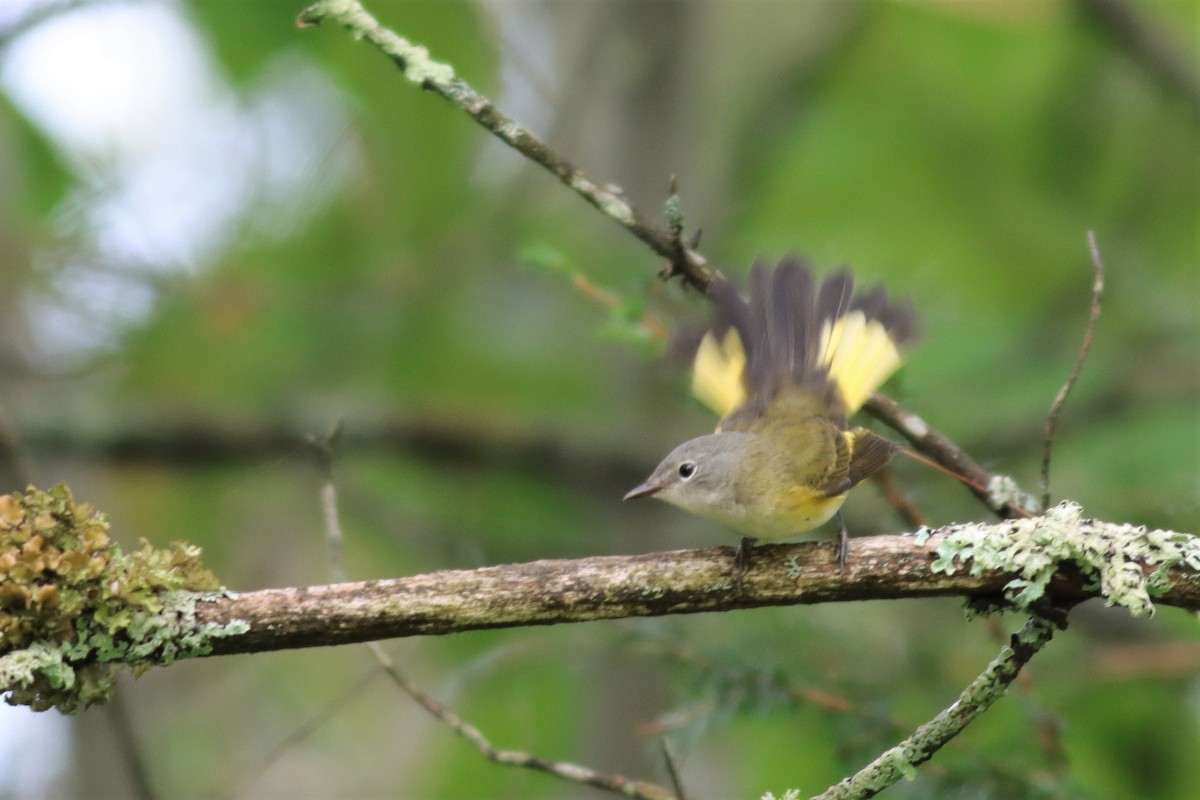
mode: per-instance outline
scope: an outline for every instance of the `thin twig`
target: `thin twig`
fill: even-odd
[[[683,786],[681,778],[669,745],[668,739],[664,736],[660,740],[662,754],[665,762],[674,792],[677,800],[688,800],[688,795]]]
[[[695,250],[678,247],[678,240],[671,231],[650,223],[642,213],[630,204],[619,187],[598,184],[572,163],[554,151],[531,131],[503,113],[489,100],[456,74],[451,65],[433,60],[426,48],[414,44],[383,26],[356,0],[321,0],[304,10],[297,18],[297,25],[302,28],[317,25],[330,18],[352,32],[356,39],[365,39],[384,53],[400,68],[408,80],[452,103],[500,140],[554,175],[591,205],[619,224],[671,263],[671,273],[703,291],[712,274],[705,259]]]
[[[1061,738],[1060,720],[1053,714],[1035,706],[1030,708],[1028,703],[1022,703],[1036,742],[1047,764],[1057,774],[1061,774],[1065,765],[1065,752]],[[989,638],[998,644],[1004,643],[1008,637],[1001,617],[992,615],[985,618],[984,623]],[[1037,688],[1032,674],[1024,669],[1014,683],[1015,688],[1031,698],[1035,697]]]
[[[906,525],[913,529],[919,528],[927,524],[927,519],[921,511],[904,490],[897,480],[893,471],[890,467],[885,467],[872,475],[871,479],[881,490],[885,500],[896,512]]]
[[[957,735],[976,717],[1002,696],[1023,667],[1052,637],[1055,631],[1065,626],[1065,611],[1052,618],[1038,614],[1030,617],[986,669],[962,692],[957,700],[915,731],[908,738],[886,751],[854,775],[832,786],[812,800],[859,800],[872,797],[912,773],[915,767],[925,762]]]
[[[379,664],[396,686],[435,717],[461,736],[477,749],[484,758],[498,764],[521,767],[551,774],[570,781],[599,788],[638,800],[668,800],[673,796],[668,790],[655,784],[598,772],[587,767],[567,762],[544,759],[522,751],[497,749],[479,730],[421,690],[399,671],[378,643],[372,641],[369,646]]]
[[[303,722],[274,747],[242,781],[240,785],[224,793],[212,793],[219,796],[234,798],[246,795],[253,781],[263,774],[291,750],[310,738],[321,726],[345,707],[347,703],[362,693],[379,674],[378,670],[373,667],[356,682],[350,685],[329,700],[309,719]]]
[[[346,576],[343,559],[343,539],[338,510],[336,486],[333,476],[333,463],[334,449],[343,429],[343,421],[337,420],[323,437],[311,435],[307,439],[315,452],[322,475],[321,498],[328,561],[330,573],[334,581],[346,581]]]
[[[617,292],[596,283],[580,269],[558,257],[544,264],[547,269],[564,275],[569,278],[573,287],[591,302],[609,312],[615,312],[626,305],[626,300]],[[638,318],[637,323],[644,338],[659,342],[665,342],[668,337],[668,331],[665,325],[648,311],[642,311]]]
[[[1052,446],[1059,416],[1069,393],[1078,379],[1083,364],[1091,345],[1100,313],[1104,287],[1104,267],[1097,244],[1094,231],[1090,230],[1086,233],[1094,270],[1094,281],[1092,291],[1090,313],[1085,332],[1073,366],[1069,376],[1060,389],[1051,406],[1046,420],[1044,444],[1041,472],[1042,508],[1047,509],[1050,504],[1050,495],[1049,484]]]
[[[1200,116],[1200,75],[1196,68],[1194,43],[1189,53],[1187,40],[1176,39],[1171,28],[1153,24],[1143,9],[1144,4],[1136,4],[1123,0],[1077,0],[1083,11],[1111,34],[1119,46],[1151,76],[1159,85],[1175,92],[1186,100],[1186,106],[1193,116]]]
[[[981,466],[956,444],[920,417],[889,397],[876,393],[863,405],[866,411],[905,437],[916,450],[951,472],[966,479],[963,484],[991,510],[1003,518],[1024,517],[1041,510],[1036,499],[1026,493],[1008,476],[992,473]]]
[[[124,698],[124,693],[117,691],[111,697],[105,707],[105,715],[113,734],[120,756],[121,761],[132,785],[134,796],[142,800],[155,800],[158,796],[153,787],[142,751],[137,740]]]
[[[607,775],[579,765],[545,759],[520,751],[500,750],[491,745],[479,730],[421,690],[400,671],[376,641],[366,643],[379,666],[398,688],[434,716],[468,741],[487,759],[496,763],[523,767],[553,774],[568,780],[619,793],[637,800],[669,800],[671,793],[653,784],[628,779],[618,775]],[[317,454],[323,477],[321,500],[331,572],[344,581],[344,569],[342,565],[342,535],[333,470],[334,446],[341,430],[339,421],[322,437],[310,436],[309,441]]]

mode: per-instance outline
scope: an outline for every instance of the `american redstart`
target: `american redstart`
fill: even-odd
[[[692,363],[692,389],[700,400],[723,417],[714,432],[688,441],[675,448],[644,482],[626,494],[625,499],[653,496],[691,512],[717,520],[745,535],[738,549],[738,574],[748,566],[749,552],[756,539],[780,539],[815,529],[837,515],[850,489],[887,463],[899,446],[863,428],[849,425],[848,418],[900,367],[903,349],[916,339],[917,321],[911,304],[891,302],[882,286],[855,294],[852,273],[843,268],[818,283],[809,267],[790,255],[771,268],[760,259],[751,269],[749,302],[719,273],[712,278],[707,291],[712,313],[709,328],[699,341]],[[844,523],[839,525],[839,562],[844,566],[849,542]]]

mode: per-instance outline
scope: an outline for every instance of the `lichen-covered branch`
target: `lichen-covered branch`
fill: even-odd
[[[345,643],[404,636],[447,634],[467,630],[867,599],[888,599],[947,595],[1004,600],[1010,607],[1027,608],[1049,597],[1066,602],[1101,596],[1139,616],[1153,613],[1154,603],[1200,611],[1200,539],[1191,534],[1161,531],[1084,519],[1077,505],[1064,503],[1044,517],[991,524],[964,524],[912,535],[878,536],[854,540],[845,573],[840,572],[833,542],[762,546],[740,585],[733,580],[733,547],[528,563],[438,572],[398,579],[291,589],[270,589],[198,603],[196,624],[221,626],[240,619],[247,631],[212,642],[212,655]]]
[[[1023,667],[1051,638],[1062,622],[1035,613],[1024,625],[985,670],[966,687],[957,700],[915,731],[903,741],[880,755],[864,768],[833,786],[812,800],[860,800],[874,796],[903,778],[913,776],[916,767],[925,762],[966,727],[970,722],[1002,696]]]
[[[26,704],[38,710],[56,707],[65,712],[102,701],[112,692],[113,664],[124,664],[139,668],[207,654],[210,639],[243,628],[240,623],[196,626],[196,604],[220,588],[216,577],[201,564],[199,548],[178,543],[169,548],[155,549],[143,540],[140,548],[126,555],[108,536],[108,521],[88,504],[77,504],[66,486],[60,484],[45,492],[31,487],[23,493],[0,495],[0,690],[11,704]]]
[[[707,287],[710,271],[704,258],[693,249],[683,246],[676,231],[651,224],[642,213],[628,202],[619,188],[598,183],[569,161],[554,151],[530,130],[502,112],[488,99],[455,73],[451,65],[433,59],[426,48],[415,44],[383,26],[356,0],[322,0],[305,9],[296,20],[301,28],[332,20],[349,30],[356,39],[365,40],[380,50],[398,66],[409,81],[449,101],[506,144],[550,172],[590,204],[670,261],[672,272],[700,289]]]
[[[179,546],[124,555],[108,541],[104,519],[60,489],[0,497],[0,689],[10,700],[66,710],[104,699],[115,662],[144,668],[193,657],[342,644],[408,636],[447,634],[471,630],[853,600],[953,595],[1025,608],[1050,598],[1063,603],[1101,596],[1137,615],[1152,614],[1156,603],[1200,611],[1200,538],[1188,533],[1156,531],[1084,518],[1077,504],[1063,503],[1043,517],[990,524],[966,524],[913,534],[854,539],[845,572],[840,571],[833,542],[762,546],[742,581],[734,581],[734,547],[527,563],[440,572],[388,580],[235,593],[215,590],[195,548]]]

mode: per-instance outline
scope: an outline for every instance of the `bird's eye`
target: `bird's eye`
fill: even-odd
[[[678,468],[678,473],[684,481],[690,480],[696,473],[697,469],[696,462],[691,461],[683,461]]]

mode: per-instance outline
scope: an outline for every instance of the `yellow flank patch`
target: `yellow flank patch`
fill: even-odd
[[[838,388],[849,413],[856,411],[901,365],[900,353],[883,324],[876,320],[867,321],[863,312],[855,311],[825,325],[822,331],[817,363],[826,369],[831,380]]]
[[[746,362],[746,355],[740,339],[735,329],[730,328],[720,344],[712,332],[705,334],[698,349],[693,363],[692,390],[696,397],[723,418],[744,402],[746,395],[742,375]]]
[[[780,513],[773,522],[772,528],[790,531],[790,533],[780,533],[779,537],[810,531],[825,523],[834,516],[844,503],[846,497],[845,493],[832,497],[806,486],[799,485],[791,488],[784,494],[782,507],[778,509]],[[763,538],[775,538],[768,535]]]

